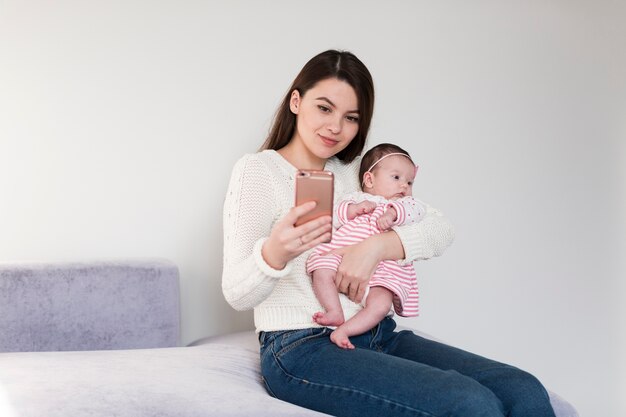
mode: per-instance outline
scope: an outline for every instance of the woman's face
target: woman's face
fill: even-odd
[[[292,93],[290,103],[290,109],[296,116],[296,131],[291,141],[297,141],[311,156],[324,160],[328,159],[347,147],[357,134],[359,126],[359,113],[357,96],[353,88],[347,83],[334,78],[330,78],[318,82],[302,96],[295,89]]]

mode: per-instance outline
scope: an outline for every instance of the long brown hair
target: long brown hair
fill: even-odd
[[[333,78],[347,82],[355,91],[358,100],[359,120],[359,128],[355,137],[348,146],[336,155],[341,161],[350,162],[360,154],[364,148],[373,113],[374,101],[374,88],[371,74],[364,64],[353,54],[346,51],[328,50],[317,55],[307,62],[293,82],[276,113],[269,135],[261,149],[280,149],[289,143],[295,131],[296,123],[296,115],[290,111],[290,99],[292,91],[297,90],[302,96],[318,82],[326,79]]]

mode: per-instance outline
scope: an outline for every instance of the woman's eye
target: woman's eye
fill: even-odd
[[[358,117],[354,116],[347,116],[346,119],[351,122],[358,123],[359,119]]]
[[[327,107],[322,105],[318,105],[318,108],[323,112],[330,112],[330,109]]]

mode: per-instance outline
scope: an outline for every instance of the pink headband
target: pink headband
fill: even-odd
[[[397,155],[401,155],[407,158],[413,163],[413,162],[409,155],[400,152],[396,152],[394,153],[390,153],[383,156],[374,162],[365,173],[369,172],[380,162],[384,159],[390,156]],[[418,169],[418,165],[415,165],[415,174],[417,173]],[[361,186],[363,187],[364,183],[363,179],[362,182]]]
[[[390,153],[383,156],[373,163],[366,172],[370,172],[379,162],[386,158],[390,156],[397,155],[401,155],[407,157],[413,164],[413,162],[409,155],[408,155],[404,153],[397,152],[395,153]],[[418,166],[416,164],[416,173],[417,171]]]

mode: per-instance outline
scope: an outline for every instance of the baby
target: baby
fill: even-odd
[[[357,243],[372,235],[386,231],[395,225],[411,224],[420,221],[426,211],[424,205],[412,197],[412,185],[418,169],[407,152],[395,145],[384,143],[371,148],[362,158],[359,175],[362,191],[350,194],[337,205],[336,217],[341,225],[334,233],[331,243],[319,245],[307,259],[307,272],[312,275],[313,288],[316,296],[325,311],[314,313],[313,320],[322,326],[338,326],[331,334],[331,340],[341,348],[354,349],[348,337],[361,334],[372,328],[385,317],[393,306],[396,313],[402,316],[417,316],[418,295],[416,274],[412,264],[403,265],[396,261],[386,260],[379,263],[369,283],[368,292],[363,300],[364,308],[346,322],[335,284],[335,275],[341,260],[340,256],[327,253],[337,248]]]

